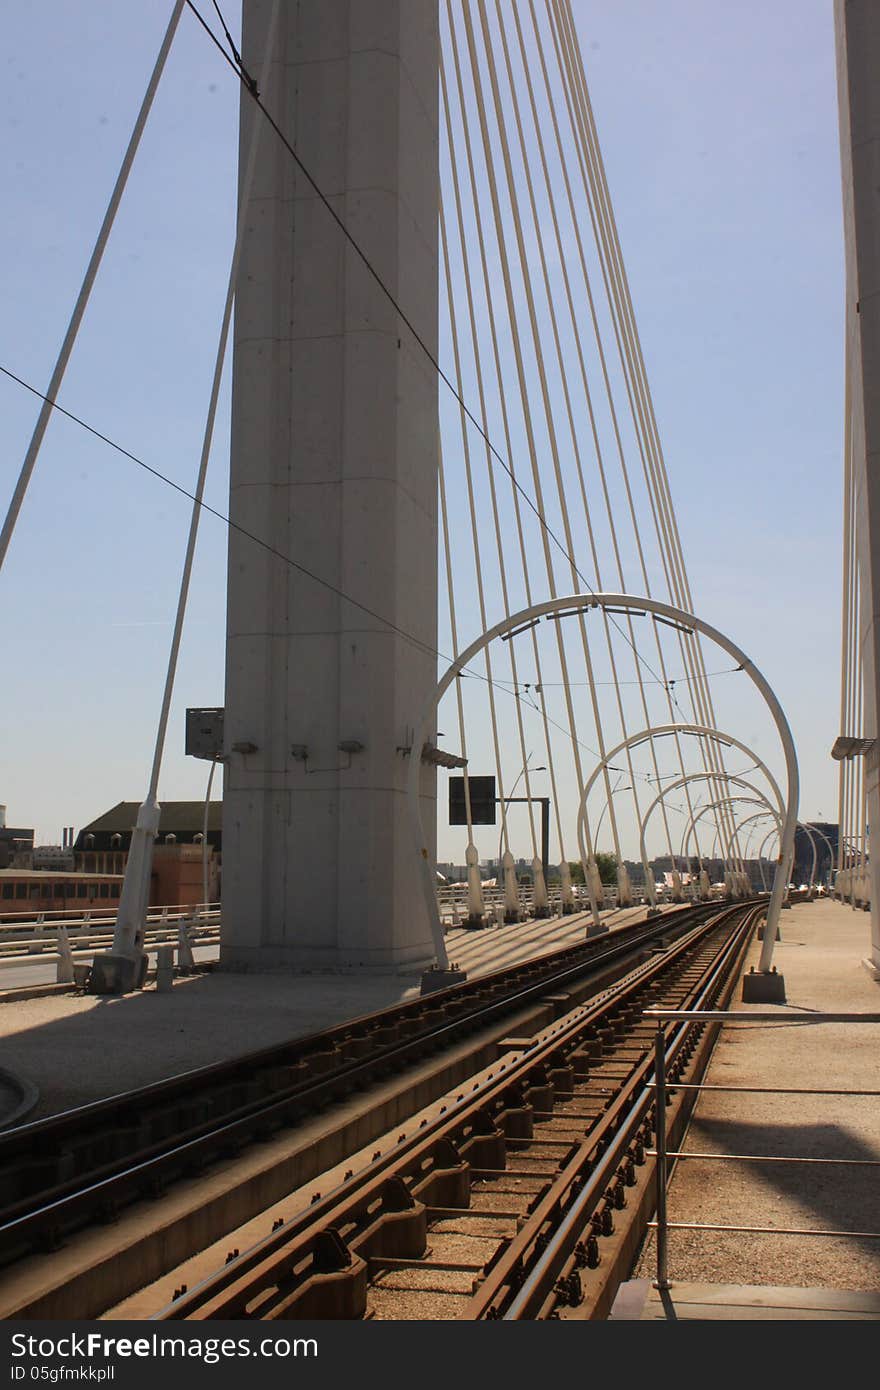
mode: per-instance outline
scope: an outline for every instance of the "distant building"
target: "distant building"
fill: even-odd
[[[159,831],[154,848],[150,906],[193,905],[203,900],[202,863],[202,838],[204,822],[204,802],[189,801],[171,802],[161,805]],[[121,802],[80,830],[73,844],[76,871],[96,874],[124,874],[133,830],[137,819],[139,802]],[[209,803],[208,822],[209,869],[208,900],[218,902],[220,895],[222,832],[222,801]]]
[[[836,823],[811,822],[807,824],[809,829],[814,831],[813,837],[816,848],[816,873],[815,882],[819,885],[830,881],[834,870],[837,866],[837,855],[839,827]],[[808,883],[812,864],[812,852],[809,835],[802,826],[797,826],[795,840],[795,862],[793,872],[793,881],[797,884]]]
[[[32,860],[34,829],[6,827],[6,805],[0,805],[0,869],[13,868],[30,869]]]
[[[75,870],[75,858],[72,847],[66,848],[60,845],[39,845],[33,847],[32,860],[32,868],[37,871],[70,873]]]

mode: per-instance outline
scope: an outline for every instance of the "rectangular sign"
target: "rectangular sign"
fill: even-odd
[[[223,752],[224,724],[224,707],[214,708],[187,708],[185,730],[185,754],[189,756],[212,760],[221,756]]]
[[[470,776],[468,780],[472,818],[472,823],[476,825],[496,825],[496,796],[494,776]],[[467,825],[467,820],[463,777],[449,777],[449,825]]]

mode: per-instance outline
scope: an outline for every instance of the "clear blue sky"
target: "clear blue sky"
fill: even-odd
[[[802,769],[802,816],[836,819],[836,768],[827,755],[838,729],[843,265],[831,0],[725,3],[720,0],[574,0],[583,49],[697,607],[750,653],[774,685],[794,727]],[[0,795],[12,824],[35,825],[40,841],[58,841],[63,824],[81,825],[120,799],[141,799],[145,785],[188,519],[187,503],[66,422],[57,418],[50,428],[0,585],[3,618]],[[62,403],[189,487],[195,474],[233,231],[238,93],[228,70],[186,14],[65,384]],[[4,217],[0,223],[0,362],[45,386],[171,4],[58,1],[7,7],[0,108]],[[207,767],[183,757],[183,708],[223,702],[225,534],[210,516],[203,525],[159,799],[201,796]],[[0,503],[5,509],[36,415],[35,400],[0,378]],[[229,423],[224,404],[210,477],[209,501],[225,509]]]

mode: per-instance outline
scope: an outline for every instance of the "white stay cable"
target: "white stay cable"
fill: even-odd
[[[440,68],[442,103],[446,116],[446,128],[451,157],[451,166],[459,243],[458,250],[465,283],[472,353],[475,366],[480,408],[480,421],[485,439],[488,435],[488,414],[470,264],[469,238],[465,235],[458,164],[453,152],[451,116],[445,64],[442,54]],[[514,456],[497,332],[480,210],[477,200],[473,156],[468,127],[463,123],[467,170],[478,234],[475,239],[479,250],[494,368],[494,384],[500,405],[507,456],[512,460]],[[530,632],[540,700],[540,709],[560,856],[565,863],[565,853],[553,746],[543,692],[540,653],[536,634],[533,627]],[[533,602],[529,565],[518,488],[512,484],[511,490],[516,524],[516,531],[527,603]],[[485,451],[487,473],[492,490],[496,543],[499,548],[504,602],[509,603],[503,557],[503,545],[495,496],[493,459],[487,445]],[[455,70],[460,108],[464,112],[464,94],[460,67]],[[513,649],[515,638],[508,644]]]
[[[460,409],[461,436],[471,530],[472,553],[475,571],[481,630],[485,631],[489,626],[479,536],[479,524],[474,494],[473,477],[466,417]],[[505,852],[510,850],[502,763],[490,650],[488,646],[484,649],[490,717],[502,827],[502,835]],[[440,213],[440,228],[443,265],[448,294],[448,300],[454,359],[454,379],[461,390],[462,379],[461,362],[454,302],[452,291],[445,210],[441,196]],[[537,853],[533,817],[530,813],[533,849]],[[452,650],[458,655],[457,639]],[[523,737],[522,750],[525,760],[525,741]]]
[[[566,18],[586,120],[586,127],[596,176],[595,187],[611,250],[612,278],[617,287],[617,302],[621,312],[627,355],[633,379],[642,433],[646,443],[650,471],[657,499],[657,507],[680,600],[692,612],[692,599],[675,511],[637,325],[593,112],[579,49],[576,42],[569,0],[560,0]],[[715,724],[714,706],[708,683],[701,639],[690,635],[682,644],[693,649],[695,682],[694,689],[700,698],[706,718]],[[727,819],[740,872],[744,868],[738,828],[729,807],[723,806],[722,815]],[[710,759],[723,778],[725,765],[723,748],[715,746],[708,750]]]
[[[180,647],[213,435],[246,220],[243,213],[249,202],[263,120],[252,118],[250,142],[240,188],[239,213],[220,330],[186,548],[153,755],[148,792],[139,810],[137,825],[133,832],[114,934],[112,953],[125,956],[138,955],[142,948],[150,879],[153,840],[159,824],[158,785]],[[266,48],[260,78],[261,90],[268,89],[280,0],[273,0],[267,30]]]
[[[183,8],[184,0],[175,0],[171,16],[130,137],[117,177],[45,395],[0,534],[0,570],[3,565],[15,527],[64,376],[103,256],[165,65]]]
[[[508,85],[507,97],[512,108],[531,215],[532,231],[537,247],[556,356],[559,382],[563,392],[572,449],[593,565],[598,583],[602,585],[602,568],[594,533],[574,412],[545,248],[542,221],[537,207],[515,78],[499,0],[494,0]],[[530,133],[536,141],[569,312],[570,326],[574,335],[581,378],[605,499],[610,532],[621,588],[626,590],[613,510],[610,506],[601,449],[586,370],[577,314],[574,309],[573,298],[537,108],[518,17],[514,12],[533,127]],[[608,614],[602,614],[623,739],[627,738],[628,732]],[[650,724],[641,663],[637,656],[634,626],[631,613],[625,617],[646,724]],[[637,822],[641,821],[637,779],[633,768],[631,748],[627,744],[626,755]],[[664,803],[662,812],[670,858],[674,855],[669,827],[667,809]],[[656,747],[653,741],[650,746],[655,774],[659,780]],[[528,275],[528,265],[522,267],[524,277]],[[662,660],[662,648],[658,640],[658,652]]]
[[[851,562],[853,473],[852,410],[850,355],[847,348],[845,356],[844,442],[843,556],[841,633],[841,678],[840,733],[846,734],[849,702],[849,685],[851,677],[849,654],[850,628],[850,610],[852,595],[852,567]],[[846,803],[849,759],[843,758],[839,765],[838,810],[838,871],[846,868],[844,815]]]
[[[528,398],[520,344],[515,330],[516,318],[504,240],[504,226],[501,218],[484,106],[480,99],[480,82],[478,68],[474,75],[479,118],[484,150],[487,160],[487,178],[504,281],[504,289],[512,335],[512,345],[520,387],[537,510],[542,517],[546,515],[541,479],[537,464],[536,448],[528,407]],[[559,623],[555,624],[558,654],[563,680],[567,715],[576,773],[579,783],[583,785],[583,774],[577,730],[569,680],[567,659]],[[446,1],[451,39],[451,46],[462,112],[466,109],[458,44],[449,0]],[[549,591],[552,598],[557,592],[546,527],[542,526],[540,531]],[[476,180],[474,175],[470,142],[465,121],[465,138],[474,193],[475,216],[480,219]],[[478,222],[481,251],[483,242],[481,218]],[[492,300],[491,281],[487,279],[487,296]],[[468,38],[473,64],[472,29]]]
[[[528,391],[504,226],[502,220],[470,5],[470,0],[461,1],[487,172],[512,337],[512,344],[522,400],[529,455],[532,461],[536,499],[542,514],[546,515],[537,460],[537,449],[528,401]],[[526,305],[540,381],[542,398],[574,587],[578,588],[579,582],[573,558],[573,545],[559,463],[559,457],[540,343],[540,337],[529,279],[525,276]],[[527,262],[505,127],[499,115],[499,132],[503,162],[511,203],[515,235],[521,266]],[[579,623],[600,752],[604,764],[605,748],[592,664],[583,614]],[[485,52],[496,113],[500,105],[492,47],[487,37]],[[572,707],[570,718],[575,769],[579,785],[585,784]],[[561,634],[557,625],[560,664],[567,680],[567,658]],[[613,806],[610,819],[618,861],[622,861]],[[551,558],[547,552],[550,595],[556,595]],[[607,768],[603,768],[607,796],[610,800],[610,783]],[[482,21],[485,17],[483,0],[478,0]]]
[[[455,598],[451,558],[444,463],[441,438],[439,443],[438,460],[438,476],[441,517],[441,532],[443,540],[452,650],[455,656],[459,650]],[[460,753],[465,762],[463,769],[464,798],[468,839],[468,845],[473,844],[473,825],[467,757],[467,745],[460,676],[455,682],[459,731]],[[411,755],[415,756],[415,748]]]
[[[614,255],[613,245],[616,233],[601,162],[579,50],[573,31],[567,27],[559,0],[548,0],[548,15],[586,195],[630,407],[662,561],[671,597],[679,603],[690,603],[689,588],[681,582],[680,559],[670,532],[663,488],[659,481],[652,436],[646,425],[643,393],[644,371],[639,372],[637,362],[640,355],[624,305],[626,291],[620,284],[621,255]],[[711,727],[715,721],[703,686],[705,667],[693,661],[689,643],[682,643],[682,656],[692,676],[691,697],[695,715]],[[717,749],[704,744],[704,763],[724,776]],[[736,843],[736,829],[728,808],[719,807],[719,816],[726,821],[727,837]]]
[[[489,624],[486,610],[479,538],[479,524],[475,500],[467,417],[460,410],[461,439],[465,468],[474,560],[477,576],[481,621],[484,631]],[[440,207],[440,231],[454,356],[455,378],[460,390],[463,384],[458,325],[451,276],[445,207],[441,190]],[[516,701],[516,714],[528,809],[533,858],[538,856],[538,847],[529,779],[527,750],[520,702]],[[511,616],[503,547],[494,488],[494,471],[490,468],[489,477],[492,494],[492,508],[501,579],[504,616]],[[499,781],[499,793],[505,849],[510,849],[507,828],[507,809],[501,777],[500,755],[493,703],[492,710],[493,726]],[[514,689],[518,689],[518,676],[514,644],[511,640],[507,643]],[[447,122],[450,115],[446,106]]]
[[[605,393],[645,594],[650,595],[651,587],[608,369],[580,228],[580,220],[575,206],[566,152],[562,139],[545,55],[543,39],[535,10],[534,0],[529,0],[532,29],[555,142],[557,164],[563,180],[570,221],[569,229],[575,242]],[[530,56],[527,52],[518,13],[514,7],[513,15],[518,38],[521,62],[533,118],[534,134],[540,154],[570,318],[578,353],[580,371],[616,567],[622,588],[627,588],[593,402],[585,368],[578,314],[575,310],[565,254],[549,176],[541,121],[538,115],[530,69]],[[665,658],[657,627],[652,624],[671,721],[676,718],[665,664]],[[636,651],[631,617],[627,620],[647,726],[652,722],[648,716],[639,660]],[[675,740],[680,769],[684,775],[684,755],[680,737]],[[651,745],[656,775],[659,779],[655,747]],[[669,842],[667,811],[664,804],[664,824]],[[686,784],[686,798],[690,804],[690,787]],[[594,236],[599,235],[593,219]]]

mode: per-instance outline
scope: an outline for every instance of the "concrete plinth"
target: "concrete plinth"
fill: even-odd
[[[414,726],[436,684],[438,415],[436,370],[282,145],[263,125],[251,198],[243,210],[244,236],[236,303],[233,375],[223,829],[223,916],[220,964],[231,969],[389,969],[426,964],[436,954],[419,885],[405,793]],[[263,99],[331,204],[427,344],[436,352],[438,279],[438,15],[435,0],[301,0],[281,7],[275,58]],[[250,72],[261,70],[270,0],[244,0],[243,55]],[[437,774],[426,764],[421,783],[423,824],[433,836]],[[244,166],[258,114],[246,94],[242,100],[241,145]]]
[[[423,973],[420,985],[420,995],[424,996],[464,982],[467,978],[467,972],[454,965],[447,969],[433,967]]]
[[[491,924],[486,914],[474,913],[469,915],[461,925],[464,930],[473,931],[486,929]]]
[[[784,1004],[786,1000],[784,977],[773,968],[768,972],[752,969],[743,978],[741,1001],[751,1003],[769,1003]]]
[[[141,953],[138,957],[108,953],[96,955],[89,974],[89,992],[93,994],[125,994],[142,988],[146,978],[148,959],[146,953]]]
[[[766,919],[760,925],[757,932],[757,940],[763,940],[766,926]],[[782,935],[778,925],[777,926],[775,936],[775,940],[779,941],[782,940]],[[787,906],[784,903],[783,906]]]

